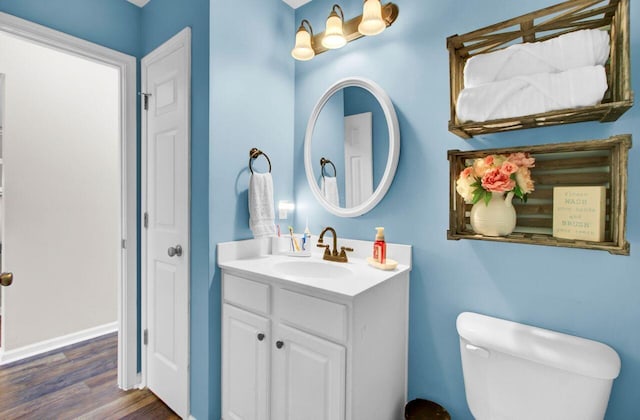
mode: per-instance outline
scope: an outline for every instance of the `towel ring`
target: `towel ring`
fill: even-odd
[[[271,162],[268,156],[263,152],[257,148],[256,149],[255,147],[250,150],[249,155],[250,155],[249,162],[249,167],[252,174],[254,173],[254,171],[252,165],[254,159],[256,159],[261,155],[263,155],[266,159],[269,165],[269,173],[271,173]]]
[[[335,166],[332,161],[329,160],[324,157],[320,158],[321,170],[322,177],[325,177],[325,165],[330,164],[332,167],[334,171],[334,177],[337,177],[337,171]]]

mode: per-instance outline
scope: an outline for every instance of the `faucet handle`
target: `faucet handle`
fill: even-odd
[[[329,250],[330,246],[331,245],[318,243],[316,247],[325,248],[324,255],[331,255],[330,248]]]
[[[354,249],[350,247],[341,247],[341,251],[345,251],[352,252],[354,251]]]

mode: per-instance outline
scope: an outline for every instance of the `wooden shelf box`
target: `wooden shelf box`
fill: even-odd
[[[629,6],[629,0],[572,0],[530,13],[462,35],[455,35],[448,38],[447,42],[450,58],[450,95],[451,117],[448,130],[463,138],[470,138],[475,135],[544,126],[590,121],[610,122],[616,120],[633,105],[633,93],[631,89],[630,70]],[[542,41],[567,33],[584,29],[598,29],[607,30],[610,35],[611,48],[609,61],[605,67],[607,75],[608,89],[600,105],[560,110],[514,118],[501,119],[482,122],[460,122],[456,115],[456,104],[459,93],[464,87],[463,72],[466,60],[473,56],[502,49],[515,43]]]
[[[521,147],[470,151],[448,150],[448,157],[450,164],[450,224],[447,236],[449,240],[472,239],[601,250],[620,255],[629,255],[631,245],[625,240],[627,196],[627,172],[628,152],[632,144],[630,135],[618,135],[608,139]],[[469,218],[471,208],[456,191],[456,181],[460,173],[473,159],[493,154],[509,154],[515,152],[527,152],[536,158],[535,167],[531,169],[532,177],[535,183],[535,191],[529,195],[527,203],[523,203],[517,198],[513,199],[517,217],[516,228],[511,235],[504,237],[489,237],[477,234],[471,228]],[[554,186],[606,186],[606,198],[605,241],[595,242],[556,238],[552,236],[553,210],[553,190]]]

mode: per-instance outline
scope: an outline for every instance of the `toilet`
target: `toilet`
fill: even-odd
[[[465,311],[457,317],[457,330],[460,337],[460,349],[467,403],[475,420],[602,420],[605,414],[613,381],[620,372],[620,359],[615,350],[605,344],[582,338]]]

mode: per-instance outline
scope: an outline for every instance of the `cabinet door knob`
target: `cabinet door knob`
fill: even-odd
[[[258,333],[260,334],[257,334],[257,338],[259,341],[263,341],[265,337],[266,336],[262,333]]]
[[[279,340],[279,341],[276,342],[276,346],[279,350],[280,349],[284,346],[284,342]]]

